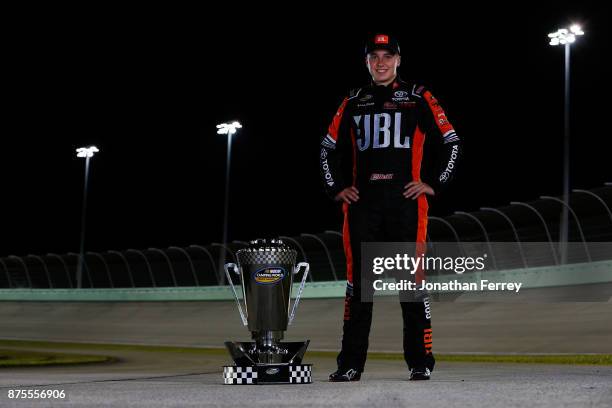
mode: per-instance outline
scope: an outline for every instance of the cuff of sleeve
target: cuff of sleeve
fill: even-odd
[[[423,181],[427,184],[434,190],[434,198],[439,198],[439,196],[443,194],[447,187],[447,185],[441,183],[437,180],[435,180],[431,182]]]
[[[330,199],[335,200],[336,195],[346,188],[337,184],[336,185],[332,187],[328,187],[326,190],[327,194],[330,198]]]

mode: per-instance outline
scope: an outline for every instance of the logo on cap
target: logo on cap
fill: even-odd
[[[388,44],[389,42],[389,37],[386,35],[377,35],[375,38],[374,43],[377,44]]]

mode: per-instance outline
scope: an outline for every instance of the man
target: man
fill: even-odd
[[[427,234],[428,197],[438,196],[454,177],[461,150],[460,141],[441,106],[424,86],[411,82],[403,82],[396,73],[401,61],[400,48],[396,39],[387,34],[378,34],[367,41],[365,62],[372,79],[371,84],[351,91],[341,104],[321,144],[321,173],[328,195],[343,205],[344,218],[343,239],[347,265],[347,288],[345,302],[342,349],[337,358],[338,370],[330,375],[330,381],[358,381],[364,369],[372,316],[372,302],[361,301],[360,263],[361,259],[361,242],[414,242],[418,245],[425,243]],[[410,380],[428,380],[435,363],[432,348],[429,300],[426,296],[412,301],[402,301],[404,356],[410,370]],[[439,166],[423,161],[425,140],[439,150]],[[352,160],[352,180],[346,180],[345,173],[344,158]],[[425,166],[432,174],[427,179]],[[343,155],[343,150],[351,150],[351,154]]]

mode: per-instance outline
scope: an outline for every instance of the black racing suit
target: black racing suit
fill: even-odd
[[[359,200],[349,205],[343,204],[344,217],[343,236],[344,248],[347,261],[347,289],[345,304],[342,349],[338,357],[338,368],[353,368],[363,371],[366,358],[373,302],[361,302],[361,242],[412,242],[425,245],[427,233],[428,200],[424,193],[415,200],[403,198],[404,186],[411,181],[421,181],[430,185],[437,196],[455,175],[461,151],[460,140],[437,101],[425,87],[397,79],[388,86],[371,85],[351,91],[341,104],[321,144],[320,166],[327,193],[333,198],[344,189],[352,185],[359,190]],[[416,367],[433,369],[435,361],[433,356],[429,298],[425,296],[411,301],[400,298],[403,318],[403,343],[405,360],[410,368]],[[434,146],[439,156],[438,163],[424,161],[424,146]],[[347,168],[345,159],[352,159],[352,180],[347,182]]]

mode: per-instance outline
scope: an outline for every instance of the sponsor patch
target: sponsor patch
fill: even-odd
[[[373,173],[372,175],[371,173],[370,179],[371,181],[382,180],[388,180],[393,179],[394,174],[392,173],[387,174]]]
[[[451,155],[446,168],[439,177],[439,181],[443,183],[445,183],[450,178],[451,174],[452,173],[455,166],[455,163],[457,159],[459,151],[459,147],[455,144],[452,148]]]
[[[432,354],[432,329],[424,329],[423,341],[424,343],[425,351],[426,355]],[[427,317],[428,319],[431,317]]]
[[[398,104],[391,102],[385,102],[383,106],[384,109],[396,109],[398,108]]]

